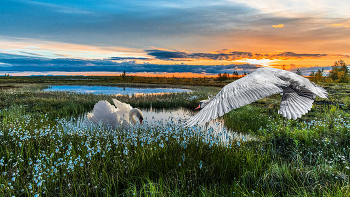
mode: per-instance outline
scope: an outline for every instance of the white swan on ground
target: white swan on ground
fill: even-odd
[[[115,106],[111,105],[108,101],[102,100],[95,104],[93,111],[93,113],[89,113],[88,112],[87,117],[89,121],[95,124],[100,124],[101,120],[105,126],[110,127],[114,130],[117,127],[122,125],[124,129],[128,129],[129,125],[129,117],[131,120],[134,126],[137,122],[137,118],[139,121],[141,125],[143,120],[143,115],[141,111],[137,108],[133,108],[128,104],[119,101],[115,99],[112,99]]]
[[[201,105],[205,104],[204,108],[186,122],[186,126],[192,126],[198,123],[207,122],[225,114],[232,110],[251,103],[268,96],[279,93],[283,93],[282,100],[280,106],[279,114],[288,119],[295,119],[307,113],[312,107],[313,102],[316,96],[323,98],[328,98],[326,90],[310,81],[308,79],[294,73],[284,70],[273,68],[259,68],[252,73],[223,87],[221,91],[211,100],[205,100],[196,109],[201,107]]]

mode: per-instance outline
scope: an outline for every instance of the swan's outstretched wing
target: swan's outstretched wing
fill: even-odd
[[[116,125],[119,125],[120,123],[120,119],[117,113],[116,112],[116,108],[108,102],[106,101],[99,101],[99,102],[95,104],[94,108],[93,113],[88,113],[87,117],[89,121],[95,124],[99,124],[101,120],[102,122],[102,123],[108,126],[110,126],[114,129]]]
[[[131,105],[126,103],[121,102],[115,99],[112,99],[115,106],[117,107],[116,112],[120,117],[128,122],[129,122],[129,113],[131,109],[133,109]]]
[[[249,75],[233,82],[227,85],[217,94],[213,100],[198,113],[187,121],[187,125],[191,126],[197,123],[206,122],[216,118],[232,110],[251,103],[265,97],[278,93],[283,92],[283,96],[279,112],[285,117],[289,119],[293,118],[295,119],[308,112],[311,108],[315,97],[319,96],[322,98],[327,98],[327,92],[321,87],[316,85],[305,78],[289,71],[271,68],[260,68]]]
[[[306,90],[297,90],[293,89],[290,87],[285,87],[287,88],[283,88],[283,95],[282,100],[280,106],[280,110],[277,112],[288,119],[292,119],[290,118],[296,119],[307,113],[312,107],[312,105],[316,96],[315,94]]]
[[[275,84],[285,85],[283,81],[273,75],[266,75],[269,73],[253,73],[236,81],[235,81],[227,85],[199,112],[194,116],[187,121],[187,125],[191,126],[197,123],[206,122],[216,118],[232,110],[243,106],[251,103],[265,97],[278,93],[282,92],[283,90],[280,86]]]

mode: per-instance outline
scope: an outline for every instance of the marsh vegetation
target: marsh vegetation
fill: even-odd
[[[317,99],[311,111],[299,120],[287,120],[278,115],[280,95],[268,97],[224,115],[226,126],[242,134],[244,138],[234,139],[224,130],[214,135],[213,129],[200,127],[184,127],[171,118],[164,124],[145,124],[126,131],[121,130],[107,131],[103,127],[82,125],[75,121],[83,114],[92,110],[95,103],[100,100],[107,100],[111,103],[111,96],[60,92],[42,92],[44,85],[22,84],[3,84],[13,88],[1,88],[0,100],[0,195],[5,196],[349,196],[350,154],[350,119],[349,115],[350,103],[350,86],[346,84],[322,84],[331,95],[328,101]],[[184,93],[157,95],[147,97],[117,96],[118,100],[129,103],[134,107],[147,108],[167,108],[180,107],[195,108],[199,101],[217,93],[221,88],[209,87],[196,87],[191,94]],[[247,140],[247,135],[254,136],[254,140]]]
[[[170,87],[182,85],[183,86],[189,85],[192,86],[216,86],[220,87],[227,83],[239,78],[241,76],[235,75],[228,76],[228,74],[222,75],[221,74],[217,77],[204,77],[190,78],[168,77],[142,77],[129,75],[111,76],[9,76],[11,75],[0,76],[0,83],[11,83],[26,84],[31,83],[38,84],[36,83],[51,85],[49,84],[60,85],[106,85],[117,86],[140,87]]]

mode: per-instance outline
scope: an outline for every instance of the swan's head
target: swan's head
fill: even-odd
[[[136,108],[132,108],[134,109],[130,110],[130,117],[134,118],[134,116],[138,119],[141,125],[142,125],[143,120],[144,118],[143,119],[143,115],[141,111],[142,110],[140,110]]]
[[[211,100],[212,99],[207,99],[209,100],[204,100],[200,101],[198,107],[193,110],[196,110],[201,109],[205,107]]]

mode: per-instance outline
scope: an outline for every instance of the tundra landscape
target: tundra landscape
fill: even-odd
[[[350,195],[350,77],[349,72],[350,52],[350,1],[341,0],[327,1],[309,0],[305,1],[287,0],[99,0],[1,0],[0,5],[0,196],[8,197],[77,196],[180,196],[236,196],[259,197],[300,196],[341,197]]]
[[[220,77],[207,79],[211,87],[193,86],[190,81],[197,81],[202,79],[186,79],[188,84],[180,86],[193,90],[190,92],[139,96],[131,95],[111,95],[43,90],[54,83],[45,77],[38,79],[31,77],[1,77],[0,112],[0,137],[2,142],[0,148],[0,193],[5,196],[188,196],[349,196],[349,139],[349,110],[350,102],[349,97],[350,87],[347,83],[323,82],[329,80],[324,76],[318,84],[323,86],[329,94],[329,99],[316,99],[310,112],[296,120],[288,120],[277,113],[282,95],[278,94],[268,97],[225,114],[222,118],[225,123],[224,129],[215,132],[213,127],[199,125],[184,127],[183,123],[169,116],[152,124],[150,119],[127,130],[120,128],[110,130],[100,125],[86,124],[86,113],[92,111],[95,103],[102,99],[110,102],[114,98],[138,108],[169,109],[183,108],[194,109],[200,101],[219,92],[223,83],[228,83],[237,79],[232,77],[220,82]],[[117,77],[96,77],[95,85],[105,85],[109,81],[116,83]],[[127,87],[129,79],[119,80],[120,85]],[[68,80],[73,85],[81,82],[72,77]],[[67,80],[63,82],[56,76],[56,84],[67,84]],[[132,83],[142,88],[146,85]],[[35,80],[42,80],[40,84]],[[174,88],[178,86],[167,85]]]

